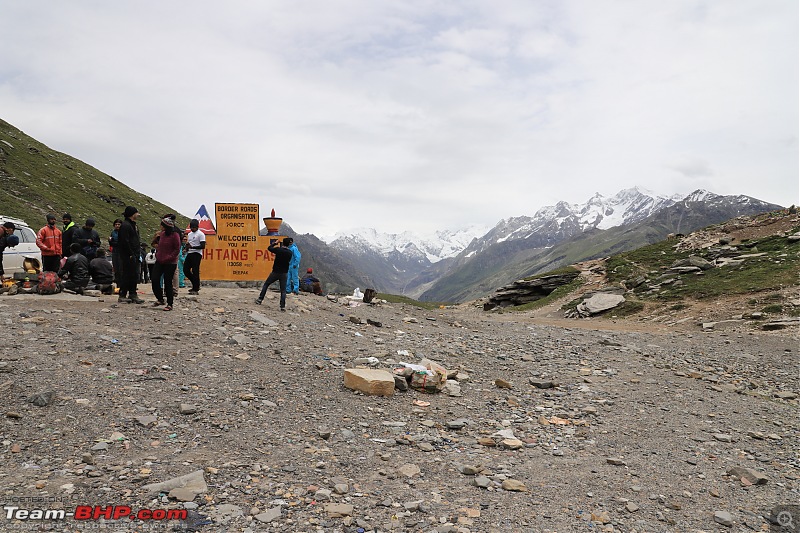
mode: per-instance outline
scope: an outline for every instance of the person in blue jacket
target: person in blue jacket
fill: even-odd
[[[292,258],[290,262],[286,285],[286,292],[289,293],[299,294],[299,267],[301,258],[301,254],[292,238],[287,238],[290,242],[288,248],[292,253]]]

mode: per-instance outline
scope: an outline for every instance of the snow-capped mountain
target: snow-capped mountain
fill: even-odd
[[[469,246],[465,255],[470,256],[485,250],[490,245],[510,240],[527,239],[536,247],[546,248],[589,229],[606,229],[617,226],[639,222],[654,213],[674,204],[682,199],[684,195],[665,196],[655,195],[637,187],[623,190],[608,199],[598,192],[583,204],[570,204],[563,201],[551,206],[542,207],[532,217],[526,216],[514,217],[502,220],[486,235]]]
[[[364,252],[370,250],[386,257],[397,253],[401,253],[421,261],[426,261],[432,264],[447,258],[454,257],[463,251],[473,240],[486,234],[489,227],[475,224],[459,230],[443,230],[428,234],[418,234],[411,232],[405,232],[397,234],[380,233],[371,228],[360,228],[345,232],[340,232],[330,237],[323,237],[322,240],[337,250],[346,251]]]
[[[334,250],[348,258],[373,280],[381,291],[415,296],[421,294],[429,296],[428,287],[449,283],[452,277],[464,286],[468,278],[486,276],[489,263],[500,261],[492,268],[503,270],[512,256],[517,260],[545,251],[590,231],[599,232],[621,226],[628,227],[644,222],[657,214],[674,217],[665,225],[673,228],[663,233],[687,231],[739,215],[766,211],[778,207],[746,196],[722,196],[703,190],[697,190],[688,195],[661,196],[635,187],[623,190],[609,198],[597,193],[582,204],[571,204],[563,201],[551,206],[542,207],[532,216],[519,216],[502,220],[491,229],[475,225],[458,230],[443,230],[425,235],[408,232],[389,234],[366,228],[344,232],[322,239]],[[443,290],[430,297],[435,301],[449,301],[451,294]],[[471,269],[469,274],[454,277],[449,275],[463,268]]]
[[[509,220],[505,226],[509,232],[497,240],[503,240],[513,238],[526,238],[546,228],[552,229],[561,228],[583,231],[589,228],[604,229],[640,221],[657,211],[682,199],[684,195],[676,195],[671,197],[654,195],[635,187],[630,189],[626,189],[609,198],[597,193],[583,204],[569,204],[562,201],[553,206],[547,206],[540,209],[531,217],[517,217]]]
[[[544,246],[551,245],[560,240],[590,228],[605,229],[642,220],[651,214],[682,199],[683,195],[670,197],[654,195],[637,188],[623,190],[609,198],[597,193],[584,204],[570,204],[562,202],[539,209],[533,217],[523,216],[502,220],[492,229],[478,224],[456,230],[444,230],[426,234],[404,232],[395,234],[381,233],[371,228],[358,228],[321,239],[336,250],[359,253],[373,252],[386,257],[400,252],[407,259],[434,264],[444,259],[457,256],[471,245],[475,239],[491,242],[528,238],[535,234],[542,234]]]

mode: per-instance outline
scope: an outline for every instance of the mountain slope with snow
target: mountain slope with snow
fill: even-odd
[[[458,230],[443,230],[424,235],[411,232],[388,234],[369,228],[353,230],[322,239],[333,249],[347,256],[377,283],[376,290],[415,296],[435,293],[440,301],[447,301],[448,290],[429,290],[435,286],[448,283],[447,278],[472,261],[472,270],[468,277],[477,277],[486,272],[486,266],[491,263],[495,269],[504,270],[503,262],[523,261],[587,233],[634,226],[672,208],[683,217],[669,222],[680,232],[683,219],[701,227],[705,218],[750,213],[770,210],[776,206],[745,196],[721,196],[700,189],[688,195],[662,196],[635,187],[623,190],[610,197],[596,194],[583,203],[573,204],[564,201],[540,208],[533,216],[519,216],[502,220],[491,229],[475,225]],[[481,257],[489,251],[495,258]],[[703,214],[693,217],[695,211]]]
[[[335,249],[344,250],[362,251],[367,248],[386,257],[395,253],[403,253],[412,255],[421,260],[423,259],[432,264],[447,258],[458,256],[474,239],[484,236],[489,228],[476,224],[457,230],[442,230],[427,234],[419,234],[407,231],[397,234],[380,233],[371,228],[359,228],[344,232],[340,232],[331,237],[321,238]]]

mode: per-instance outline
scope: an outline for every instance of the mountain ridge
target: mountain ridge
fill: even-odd
[[[690,231],[706,225],[723,221],[719,217],[754,213],[780,207],[746,196],[723,196],[701,189],[685,194],[657,195],[638,187],[624,189],[609,197],[596,193],[585,202],[573,204],[563,201],[538,209],[533,216],[517,216],[501,220],[483,235],[461,240],[463,248],[459,251],[453,240],[437,244],[411,232],[388,234],[369,228],[339,232],[336,237],[328,239],[328,244],[364,267],[373,280],[379,280],[380,290],[435,301],[461,300],[468,295],[478,298],[480,290],[493,290],[486,285],[492,280],[506,282],[508,275],[500,275],[497,270],[503,270],[505,261],[511,272],[516,270],[510,266],[549,256],[546,251],[572,239],[592,249],[586,242],[586,235],[600,235],[605,231],[614,230],[612,235],[625,234],[614,228],[630,227],[644,222],[654,215],[675,206],[684,206],[680,214],[675,212],[667,224],[655,217],[650,223],[659,223],[658,231],[637,231],[628,245],[650,243],[652,239],[674,232]],[[722,213],[701,217],[692,217],[689,212],[703,203],[716,206]],[[454,278],[460,283],[474,286],[475,290],[442,290],[442,286],[451,285],[446,278]],[[499,256],[498,262],[483,257],[470,266],[465,265],[484,252]],[[449,250],[432,261],[425,249]],[[445,237],[459,234],[458,230],[449,230]],[[582,255],[566,251],[565,256]],[[535,270],[528,266],[521,269],[526,271]],[[482,275],[484,279],[478,283],[476,278]],[[681,225],[684,219],[692,222]]]

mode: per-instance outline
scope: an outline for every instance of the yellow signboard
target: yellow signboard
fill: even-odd
[[[236,281],[253,281],[266,279],[272,269],[274,255],[267,250],[271,239],[282,239],[278,236],[259,236],[259,228],[261,224],[258,204],[215,203],[216,235],[206,235],[206,246],[203,252],[203,260],[200,267],[202,280]]]

